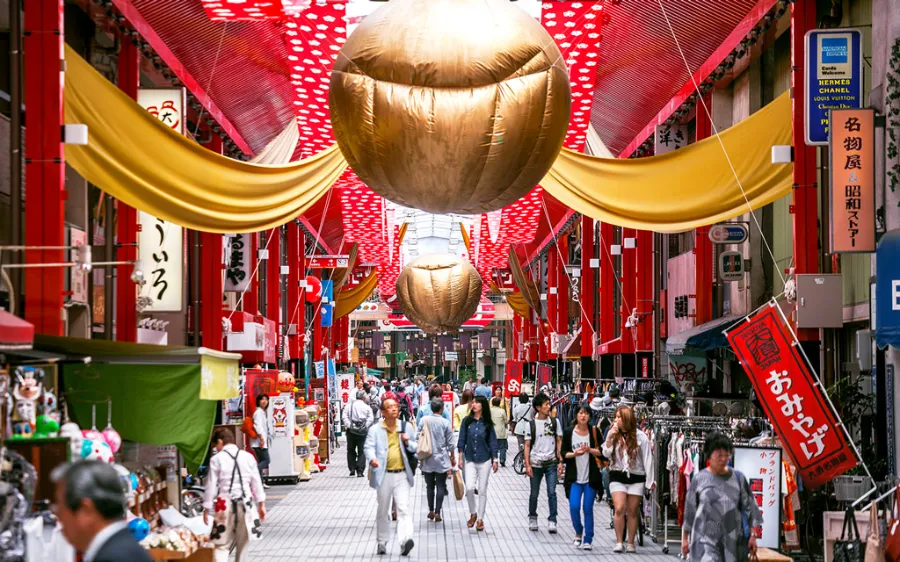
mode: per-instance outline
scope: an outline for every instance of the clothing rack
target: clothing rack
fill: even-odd
[[[877,504],[889,498],[896,493],[899,486],[892,486],[890,489],[875,499],[859,511],[865,512],[870,509],[872,502]],[[878,487],[873,487],[870,491],[865,494],[855,501],[850,507],[853,508],[872,494]]]

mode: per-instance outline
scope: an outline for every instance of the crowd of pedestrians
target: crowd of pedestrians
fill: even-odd
[[[613,553],[634,553],[642,500],[655,488],[651,442],[638,428],[633,410],[624,404],[616,409],[614,421],[604,433],[597,421],[597,405],[587,402],[577,407],[574,424],[564,427],[552,413],[551,397],[539,392],[532,400],[525,393],[507,404],[504,396],[486,384],[472,385],[460,394],[436,384],[426,389],[422,381],[381,382],[360,387],[354,403],[345,410],[343,420],[348,436],[348,464],[352,477],[362,477],[361,466],[368,466],[369,485],[377,491],[376,554],[385,554],[392,538],[391,521],[397,520],[396,532],[402,556],[407,556],[414,546],[410,496],[418,466],[424,477],[429,523],[441,523],[450,480],[460,478],[464,481],[468,529],[475,534],[486,530],[491,475],[506,465],[507,442],[511,432],[518,441],[530,487],[527,524],[530,531],[539,531],[538,504],[541,488],[545,488],[548,505],[547,532],[558,534],[557,486],[562,479],[575,537],[573,547],[592,551],[595,536],[594,509],[604,493],[613,507],[615,542]],[[720,534],[720,521],[745,520],[758,525],[761,518],[754,502],[745,500],[746,479],[727,465],[734,447],[723,434],[711,434],[704,446],[711,465],[693,482],[687,496],[682,553],[688,560],[733,562],[744,559],[757,548],[753,539],[746,544],[733,530]],[[715,510],[705,507],[710,501],[718,506]]]

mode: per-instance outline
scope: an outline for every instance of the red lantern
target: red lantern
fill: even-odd
[[[277,379],[277,388],[279,392],[289,392],[293,390],[295,383],[295,378],[291,373],[287,372],[279,372]]]
[[[305,278],[306,286],[305,296],[307,301],[311,303],[316,303],[321,301],[322,293],[322,287],[321,280],[314,276],[309,276]]]

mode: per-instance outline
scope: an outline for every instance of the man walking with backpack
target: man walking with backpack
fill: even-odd
[[[363,390],[359,390],[356,395],[357,399],[345,407],[342,420],[347,436],[347,451],[348,467],[350,471],[350,476],[364,477],[365,461],[364,446],[369,427],[374,424],[374,417],[372,409],[367,402],[367,393]]]
[[[407,422],[414,418],[412,403],[412,400],[403,381],[397,383],[395,394],[398,400],[400,411],[400,419]]]
[[[549,532],[554,535],[557,531],[557,486],[559,475],[563,466],[561,452],[562,429],[557,419],[550,417],[551,404],[550,399],[546,394],[540,393],[532,400],[536,416],[525,429],[525,444],[524,457],[526,473],[531,480],[531,489],[529,501],[529,530],[538,531],[537,504],[542,480],[546,481],[549,509]]]

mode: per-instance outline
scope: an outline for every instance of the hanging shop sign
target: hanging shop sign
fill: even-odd
[[[762,515],[763,523],[757,534],[758,546],[775,549],[779,548],[782,506],[781,495],[782,450],[774,448],[734,447],[734,468],[743,474],[748,480],[752,496]]]
[[[350,404],[351,401],[356,398],[354,397],[355,389],[354,384],[355,374],[349,373],[341,373],[338,377],[338,396],[342,409]]]
[[[278,370],[271,370],[247,369],[244,373],[244,415],[251,418],[256,407],[256,397],[264,393],[270,397],[278,394],[277,387]]]
[[[875,310],[874,321],[876,329],[876,342],[881,349],[890,345],[900,348],[900,230],[894,230],[884,235],[879,242],[876,254],[876,283],[873,301]]]
[[[158,118],[163,123],[179,133],[184,135],[185,95],[185,88],[154,89],[139,88],[137,95],[137,101],[139,105]]]
[[[522,387],[523,367],[523,363],[520,361],[506,361],[506,370],[504,384],[505,391],[507,396],[517,396],[521,394]]]
[[[225,258],[225,269],[224,292],[247,292],[251,279],[251,233],[245,233],[239,234],[224,236]]]
[[[458,352],[454,351],[446,351],[444,354],[444,360],[447,361],[458,361]]]
[[[809,488],[819,487],[857,465],[857,459],[844,430],[818,384],[818,379],[801,356],[780,310],[775,306],[766,306],[763,310],[727,332],[727,338],[751,381],[758,398],[805,484]]]
[[[539,389],[550,384],[551,375],[552,371],[551,366],[542,364],[537,366],[536,373],[536,379],[537,385]]]
[[[830,110],[860,108],[863,104],[863,66],[862,33],[856,29],[810,30],[805,37],[806,72],[804,81],[805,109],[804,119],[805,139],[807,145],[827,145],[830,131],[829,114]]]
[[[76,303],[82,303],[86,304],[88,301],[88,272],[80,267],[72,267],[70,270],[70,301]],[[80,229],[72,227],[69,230],[69,245],[74,246],[88,246],[87,233]],[[72,251],[74,257],[75,250]]]
[[[876,248],[875,223],[875,130],[873,109],[844,109],[830,112],[832,126],[829,147],[831,183],[831,248],[833,253],[845,253],[874,252]]]
[[[337,378],[334,361],[329,358],[325,363],[326,374],[327,378],[328,400],[333,403],[338,399],[338,387]]]
[[[308,258],[307,265],[309,269],[320,269],[343,268],[349,267],[350,255],[314,255]]]
[[[723,282],[733,282],[742,280],[745,272],[744,265],[744,261],[742,253],[738,251],[727,251],[719,253],[718,262],[719,279]]]
[[[740,244],[745,242],[749,236],[749,229],[747,225],[743,223],[729,223],[725,224],[717,224],[710,227],[708,233],[710,241],[715,244]]]
[[[655,155],[661,155],[684,147],[688,144],[687,137],[687,132],[684,126],[679,124],[673,125],[655,125],[654,143]]]
[[[141,288],[141,296],[150,297],[144,312],[180,312],[183,308],[183,231],[182,227],[155,217],[139,210],[138,257],[144,269],[144,284]]]
[[[331,327],[333,324],[333,282],[330,280],[322,280],[321,283],[322,287],[321,306],[320,310],[321,324],[322,327]]]

